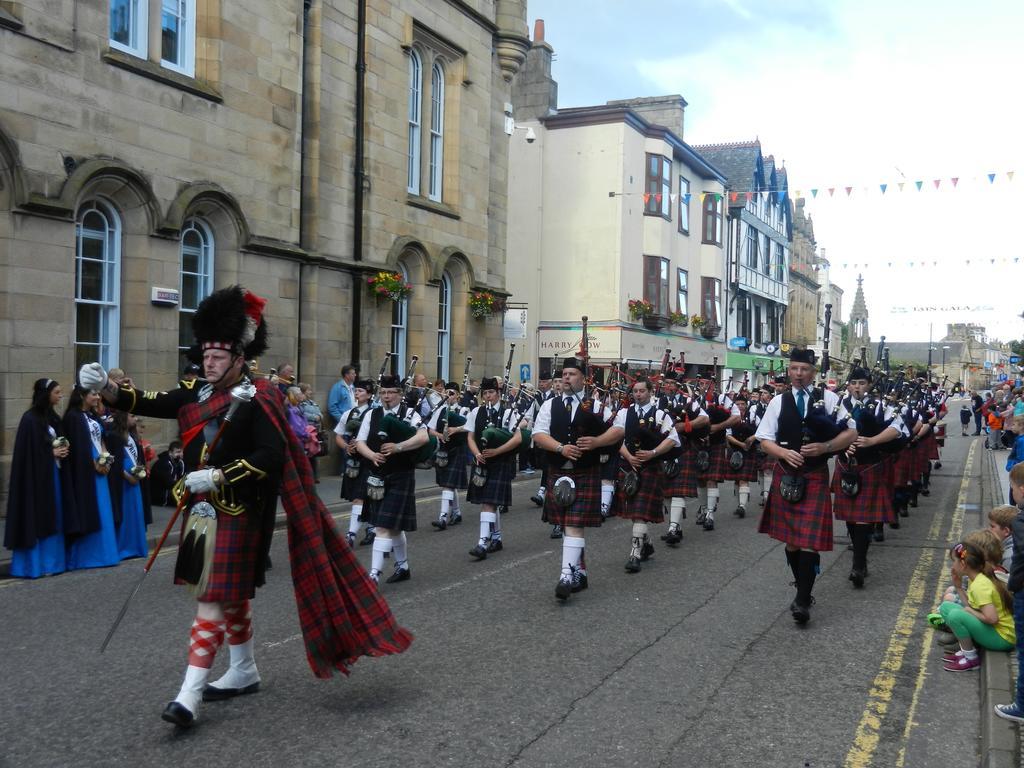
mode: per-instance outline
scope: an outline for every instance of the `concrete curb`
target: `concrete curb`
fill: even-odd
[[[328,511],[333,517],[351,511],[351,502],[337,500],[332,502],[324,502]],[[439,485],[430,485],[417,489],[416,496],[417,501],[429,500],[433,497],[440,498]],[[10,578],[11,551],[6,550],[0,550],[0,579]],[[166,523],[157,524],[149,527],[153,529],[147,533],[147,545],[150,551],[157,545]],[[515,477],[512,482],[514,486],[526,483],[539,483],[540,472],[533,476]],[[275,531],[283,529],[287,526],[286,516],[279,508],[275,522]],[[173,546],[175,540],[173,532],[168,537],[165,547]]]
[[[1020,731],[1017,725],[997,716],[994,711],[994,705],[1013,702],[1016,683],[1011,667],[1010,653],[986,653],[980,680],[981,690],[981,768],[1017,768],[1021,751]],[[1000,503],[1003,495],[998,473],[1001,469],[997,461],[1000,453],[982,449],[981,500],[982,512]]]

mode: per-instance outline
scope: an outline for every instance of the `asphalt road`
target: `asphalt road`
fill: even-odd
[[[301,766],[837,766],[974,766],[978,761],[979,686],[977,673],[947,674],[924,618],[947,580],[949,540],[982,524],[980,441],[966,465],[973,439],[951,428],[942,468],[933,473],[932,494],[869,555],[870,576],[864,590],[851,588],[844,525],[837,525],[836,551],[824,554],[812,622],[806,629],[795,626],[787,610],[793,591],[781,544],[757,533],[758,507],[742,520],[730,516],[736,500],[727,484],[714,533],[684,522],[685,541],[676,551],[661,545],[640,574],[624,574],[630,524],[615,519],[587,537],[591,588],[561,605],[553,596],[561,554],[528,498],[534,483],[517,485],[514,508],[504,519],[505,550],[478,563],[467,556],[478,535],[473,507],[466,507],[466,524],[439,534],[429,527],[437,501],[419,502],[420,531],[410,536],[411,581],[382,587],[398,619],[417,636],[411,650],[398,657],[360,660],[349,678],[317,681],[306,665],[288,571],[285,536],[279,531],[272,548],[276,567],[253,605],[262,692],[234,701],[204,705],[196,728],[179,732],[158,717],[181,683],[193,602],[170,582],[174,555],[161,556],[107,654],[97,653],[104,634],[142,567],[139,562],[30,582],[0,581],[4,706],[0,707],[0,766],[141,766],[245,762],[246,768]]]

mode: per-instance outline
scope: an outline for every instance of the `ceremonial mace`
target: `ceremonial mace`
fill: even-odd
[[[164,543],[180,514],[190,498],[190,493],[186,488],[177,506],[162,535],[145,565],[141,575],[122,607],[106,636],[100,648],[101,655],[105,651],[116,630],[126,614],[131,602],[139,591],[145,578],[150,571]],[[205,468],[206,460],[213,452],[228,424],[232,419],[241,404],[250,402],[256,394],[256,388],[250,381],[234,387],[231,391],[231,401],[227,412],[215,436],[209,445],[204,458],[200,463],[199,469]]]

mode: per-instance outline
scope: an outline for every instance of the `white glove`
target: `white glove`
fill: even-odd
[[[219,486],[215,478],[216,469],[208,468],[190,472],[185,477],[185,484],[189,492],[197,494],[202,493],[206,493],[217,489]]]
[[[107,374],[103,367],[97,362],[82,365],[79,372],[79,382],[82,388],[88,390],[96,392],[100,391],[106,386],[108,379]]]

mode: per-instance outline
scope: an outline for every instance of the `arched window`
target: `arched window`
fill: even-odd
[[[437,348],[437,377],[447,382],[449,380],[450,362],[451,305],[452,287],[452,282],[448,273],[444,272],[438,287],[438,325]]]
[[[117,366],[119,355],[119,274],[121,229],[120,219],[114,208],[99,199],[84,202],[76,218],[76,253],[75,298],[76,309],[75,338],[76,369],[84,363],[98,361],[107,369]]]
[[[408,118],[409,127],[408,146],[407,192],[414,194],[420,194],[420,174],[421,140],[420,136],[422,99],[422,65],[420,56],[415,49],[410,49],[409,54],[409,85]]]
[[[443,164],[444,96],[444,74],[440,63],[435,62],[432,68],[431,89],[430,163],[429,198],[436,201],[442,201]]]
[[[192,322],[194,314],[201,300],[212,292],[213,286],[214,239],[209,225],[201,219],[191,218],[186,220],[182,229],[180,244],[180,299],[179,322],[179,348],[183,351],[188,349],[194,339]]]
[[[390,350],[393,354],[392,362],[393,371],[400,376],[404,376],[406,369],[406,356],[408,309],[408,297],[392,303],[391,344]],[[407,270],[404,265],[399,264],[397,271],[402,275],[403,280],[408,282],[409,278]]]

